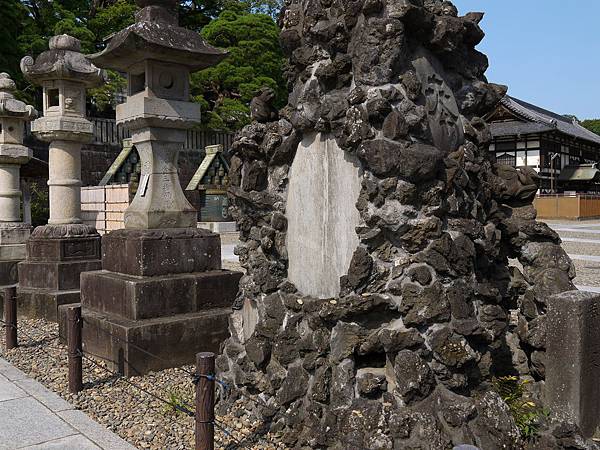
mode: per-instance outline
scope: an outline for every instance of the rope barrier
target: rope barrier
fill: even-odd
[[[185,402],[180,405],[165,399],[132,382],[117,372],[113,371],[102,365],[96,362],[93,358],[97,358],[113,365],[115,361],[85,351],[81,351],[76,354],[88,362],[92,365],[104,371],[114,377],[121,380],[126,384],[162,403],[182,413],[191,418],[195,418],[196,416],[192,406]],[[232,447],[230,443],[227,448],[236,448],[244,445],[243,442],[256,437],[256,433],[245,434],[240,432],[244,437],[242,441],[234,437],[232,433],[224,423],[215,418],[211,423],[217,428],[222,431],[224,435],[235,442],[236,446]],[[229,384],[213,375],[198,374],[181,367],[177,368],[191,376],[193,385],[197,385],[201,379],[205,379],[215,382],[227,392],[231,392],[232,388]],[[131,346],[137,350],[151,357],[163,362],[168,363],[165,359],[153,354],[146,350],[131,342],[113,334],[106,330],[99,329],[106,335],[120,342]],[[240,389],[235,389],[235,392],[245,399],[260,407],[269,407],[264,401],[260,401],[245,393]],[[59,335],[52,336],[48,336],[48,332],[28,323],[29,327],[44,335],[41,341],[50,338],[59,338]],[[18,328],[19,332],[29,340],[32,344],[40,340],[33,337],[21,328]],[[55,355],[50,354],[43,346],[36,347],[49,358],[54,359]],[[4,320],[0,319],[3,328],[10,326],[17,330],[17,326],[5,322]],[[90,323],[82,318],[76,322]],[[288,416],[284,412],[283,415]]]
[[[195,413],[189,409],[169,401],[141,387],[115,372],[99,364],[84,352],[79,352],[79,356],[88,361],[93,365],[103,370],[112,375],[117,377],[127,384],[159,401],[164,403],[173,408],[191,417],[195,417]]]

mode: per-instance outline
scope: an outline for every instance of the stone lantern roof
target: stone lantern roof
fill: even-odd
[[[227,53],[205,43],[198,33],[178,26],[176,9],[178,1],[174,0],[136,0],[136,4],[142,8],[136,15],[136,23],[115,34],[103,51],[87,57],[99,66],[112,68],[124,72],[130,72],[146,60],[157,60],[163,63],[171,63],[183,65],[193,72],[216,65],[226,57]]]
[[[102,84],[105,80],[105,75],[103,71],[89,62],[81,52],[81,44],[79,40],[68,35],[59,35],[51,38],[49,42],[49,49],[38,56],[35,61],[30,55],[25,57],[21,60],[21,69],[26,78],[33,82],[40,84],[46,81],[62,79],[80,82],[87,87],[94,87]]]
[[[16,89],[16,86],[14,82],[7,73],[0,73],[0,117],[8,117],[20,119],[27,121],[34,119],[37,115],[37,111],[32,106],[28,105],[14,97],[13,93]]]

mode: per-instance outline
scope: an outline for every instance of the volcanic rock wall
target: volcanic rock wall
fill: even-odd
[[[574,268],[553,231],[538,221],[531,203],[537,189],[535,172],[493,165],[486,150],[492,136],[482,118],[501,98],[507,89],[486,82],[487,57],[474,49],[484,36],[478,24],[484,15],[475,12],[460,18],[451,2],[436,0],[288,0],[282,15],[282,45],[289,59],[286,69],[291,96],[278,121],[268,109],[238,135],[232,161],[232,211],[241,231],[240,260],[248,273],[241,281],[236,313],[231,318],[231,334],[217,363],[222,376],[266,404],[256,411],[289,446],[320,448],[405,448],[442,449],[469,442],[483,449],[519,448],[519,433],[505,403],[488,386],[492,376],[518,374],[536,382],[543,380],[546,297],[573,288]],[[331,151],[345,152],[348,160],[358,161],[356,175],[338,169],[334,184],[343,183],[337,176],[347,177],[349,196],[354,175],[360,177],[360,191],[353,203],[359,215],[355,241],[351,259],[338,284],[325,286],[312,267],[298,279],[295,266],[312,264],[302,252],[303,238],[307,254],[340,260],[312,231],[303,235],[302,208],[310,213],[316,229],[330,230],[332,202],[330,170],[307,173],[293,170],[316,132],[338,144],[309,148],[331,159]],[[314,195],[297,195],[315,182],[328,199],[315,205]],[[559,446],[551,435],[544,445]]]

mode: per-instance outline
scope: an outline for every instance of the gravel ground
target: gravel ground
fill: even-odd
[[[174,411],[172,407],[134,388],[122,378],[114,376],[102,369],[104,363],[94,358],[95,364],[84,358],[84,391],[75,395],[68,393],[67,374],[67,347],[58,342],[58,325],[41,320],[20,319],[19,324],[19,348],[9,351],[2,350],[1,356],[18,368],[50,389],[103,425],[138,448],[158,450],[189,449],[194,448],[194,419],[182,413]],[[255,433],[262,424],[252,419],[239,402],[230,411],[228,415],[216,418],[229,430],[230,437],[217,428],[215,438],[216,448],[284,449],[283,445],[270,435],[258,440]],[[171,369],[139,377],[130,378],[129,381],[162,398],[193,406],[194,388],[189,375],[179,369]],[[4,349],[4,331],[0,338],[0,348]],[[193,367],[184,367],[189,371],[193,371]]]

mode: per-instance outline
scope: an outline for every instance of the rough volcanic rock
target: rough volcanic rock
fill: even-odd
[[[230,209],[241,231],[238,252],[248,274],[242,279],[228,338],[218,362],[222,378],[259,397],[268,405],[255,411],[288,446],[299,448],[387,448],[442,449],[469,443],[483,449],[515,449],[525,447],[508,407],[490,387],[493,377],[518,374],[532,380],[532,392],[537,392],[544,377],[546,296],[573,288],[574,268],[555,233],[537,220],[531,201],[537,189],[537,176],[532,171],[502,167],[489,160],[490,131],[482,117],[492,110],[507,89],[486,81],[487,58],[473,48],[483,39],[479,12],[462,17],[448,0],[286,0],[281,17],[283,51],[287,56],[286,74],[290,90],[289,103],[276,116],[268,110],[240,132],[232,149]],[[304,294],[288,279],[286,202],[290,175],[301,141],[318,133],[332,137],[347,161],[360,166],[360,193],[355,202],[361,221],[354,229],[359,244],[348,255],[347,269],[340,277],[337,298],[317,299]],[[541,429],[543,448],[595,448],[582,440],[576,428]],[[518,259],[523,269],[513,267],[512,259]],[[307,250],[318,244],[306,242]]]

